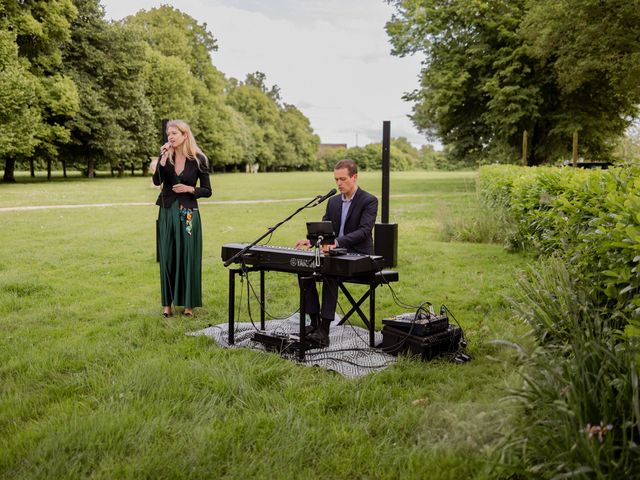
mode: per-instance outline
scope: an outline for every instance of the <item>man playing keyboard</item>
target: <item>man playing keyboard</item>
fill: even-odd
[[[372,232],[377,216],[378,201],[376,197],[357,186],[357,165],[354,161],[346,159],[338,162],[334,168],[334,176],[340,195],[329,198],[322,221],[332,221],[334,232],[338,232],[334,243],[330,245],[323,245],[321,250],[325,253],[334,248],[344,248],[347,252],[372,255],[374,253]],[[306,289],[305,303],[307,312],[311,319],[311,325],[307,328],[310,340],[323,347],[327,347],[330,343],[329,336],[330,325],[334,318],[337,304],[338,290],[338,278],[328,275],[323,275],[322,303],[320,307],[319,297],[315,282],[308,282]],[[311,243],[307,238],[296,242],[295,247],[301,249],[311,248]]]

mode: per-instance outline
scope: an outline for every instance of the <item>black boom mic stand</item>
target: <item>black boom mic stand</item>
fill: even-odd
[[[312,208],[320,204],[325,200],[336,193],[336,189],[332,189],[327,195],[322,196],[318,195],[304,205],[300,207],[287,217],[271,227],[262,235],[254,241],[250,243],[224,262],[224,266],[227,267],[237,259],[245,254],[253,247],[266,237],[272,234],[275,230],[295,216],[301,211],[307,208]]]
[[[244,256],[259,242],[266,237],[272,234],[275,230],[295,216],[301,211],[307,208],[311,208],[317,206],[336,193],[335,188],[323,196],[318,195],[297,209],[290,215],[281,221],[271,227],[262,235],[254,241],[244,247],[231,257],[224,262],[225,268],[238,259],[241,259],[239,263],[243,264],[243,270],[245,267]],[[302,287],[300,293],[300,315],[299,348],[299,354],[301,361],[304,357],[305,345],[305,324],[304,320],[305,304],[306,280],[302,278]],[[229,331],[230,343],[233,343],[233,337],[232,330]],[[320,260],[317,257],[316,263]],[[263,303],[261,308],[265,308]]]

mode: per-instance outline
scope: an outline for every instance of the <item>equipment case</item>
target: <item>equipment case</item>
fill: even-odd
[[[439,355],[450,353],[454,353],[458,351],[462,333],[460,328],[454,325],[449,325],[447,330],[429,335],[425,336],[408,335],[408,331],[385,325],[381,331],[383,336],[382,346],[383,350],[394,355],[401,353],[407,353],[421,356],[425,360],[429,360]]]

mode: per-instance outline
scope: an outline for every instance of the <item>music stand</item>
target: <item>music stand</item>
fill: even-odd
[[[331,221],[314,221],[312,222],[306,222],[307,230],[307,238],[314,246],[318,247],[322,245],[334,244],[336,236],[333,230],[333,225]]]

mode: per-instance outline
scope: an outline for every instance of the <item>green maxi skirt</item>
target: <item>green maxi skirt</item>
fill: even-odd
[[[183,306],[187,308],[202,307],[201,281],[202,274],[202,234],[201,223],[198,209],[187,209],[181,206],[177,200],[168,208],[160,207],[158,221],[158,247],[162,304],[164,306]]]

